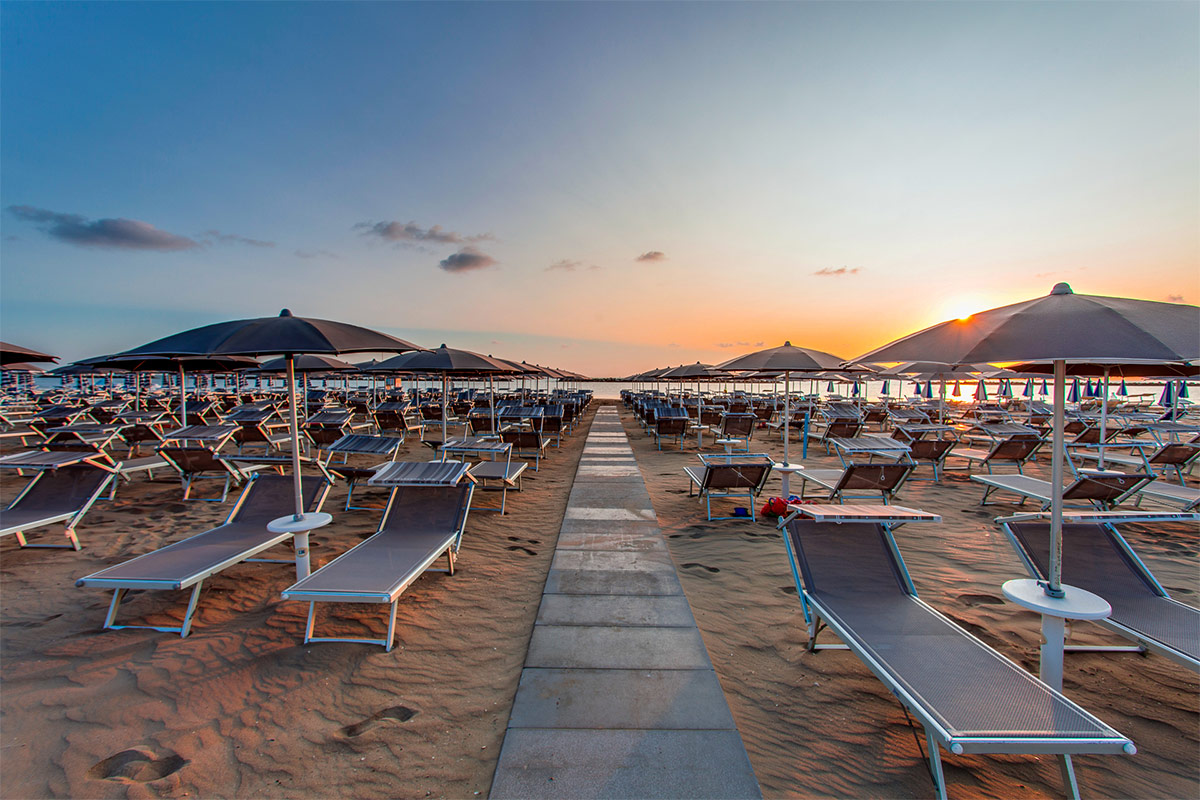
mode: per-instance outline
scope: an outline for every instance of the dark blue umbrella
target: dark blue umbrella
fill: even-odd
[[[1117,393],[1120,396],[1128,396],[1129,392],[1126,383],[1125,379],[1122,379],[1121,385]]]

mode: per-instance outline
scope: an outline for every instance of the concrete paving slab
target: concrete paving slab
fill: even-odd
[[[683,593],[676,573],[658,572],[651,573],[620,570],[613,571],[597,570],[552,570],[548,574],[545,590],[546,593],[580,594],[673,595]]]
[[[506,735],[490,796],[499,800],[510,798],[556,798],[624,800],[712,800],[761,798],[761,791],[754,776],[737,730],[702,731],[680,730],[577,730],[512,728]]]
[[[668,553],[668,549],[656,527],[644,526],[643,532],[625,530],[616,532],[602,528],[588,532],[582,531],[561,531],[556,546],[557,550],[602,550],[625,551],[651,551]]]
[[[617,507],[573,507],[569,505],[564,516],[568,519],[613,520],[617,521],[626,520],[637,521],[656,520],[656,516],[652,508],[642,510],[635,512],[625,508]]]
[[[526,669],[522,674],[509,724],[512,728],[709,730],[734,728],[734,723],[715,673],[708,670]]]
[[[644,626],[653,627],[694,627],[694,619],[685,597],[679,596],[570,595],[560,594],[548,594],[543,596],[537,619],[537,624],[556,625]]]
[[[550,569],[561,570],[589,570],[661,572],[675,573],[675,568],[669,554],[664,551],[629,551],[580,549],[568,550],[556,550]]]
[[[569,626],[535,625],[525,664],[525,668],[674,669],[710,669],[711,665],[698,630],[694,628],[671,627],[597,626]]]

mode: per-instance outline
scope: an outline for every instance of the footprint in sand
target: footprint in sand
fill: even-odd
[[[170,752],[160,757],[148,750],[136,748],[122,751],[107,758],[92,766],[87,773],[89,778],[131,783],[145,783],[158,780],[173,774],[189,762],[177,754]]]
[[[707,571],[710,573],[719,573],[721,569],[717,568],[711,567],[695,562],[690,562],[682,565],[684,569],[693,568],[699,568]]]
[[[510,536],[506,538],[508,541],[517,542],[527,542],[525,543],[536,545],[541,543],[541,540],[531,539],[521,539],[520,537]]]
[[[48,616],[39,621],[28,621],[7,623],[10,627],[25,628],[32,628],[39,627],[44,624],[62,616],[62,614],[55,614]]]
[[[797,588],[793,585],[779,587],[779,591],[785,594],[793,595],[797,595]]]
[[[990,595],[978,594],[963,594],[958,596],[959,600],[963,601],[969,605],[1005,605],[1005,600]]]
[[[394,706],[381,710],[361,721],[344,727],[340,729],[341,734],[348,737],[357,737],[377,727],[385,720],[390,720],[401,723],[406,722],[411,719],[418,713],[414,710],[403,706]]]
[[[527,548],[523,546],[516,545],[512,545],[505,548],[510,551],[518,551],[523,552],[531,556],[537,556],[537,551]]]

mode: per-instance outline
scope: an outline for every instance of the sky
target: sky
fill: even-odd
[[[208,322],[292,313],[371,326],[431,348],[442,344],[609,377],[693,361],[713,363],[786,341],[849,358],[939,321],[1045,294],[1060,280],[1081,293],[1200,303],[1200,4],[1190,2],[732,3],[5,3],[0,14],[0,339],[74,359],[117,351]]]

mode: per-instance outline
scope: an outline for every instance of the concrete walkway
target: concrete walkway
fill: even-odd
[[[490,793],[495,798],[758,798],[761,792],[677,576],[639,470],[615,408],[600,407],[590,429],[567,508]]]

